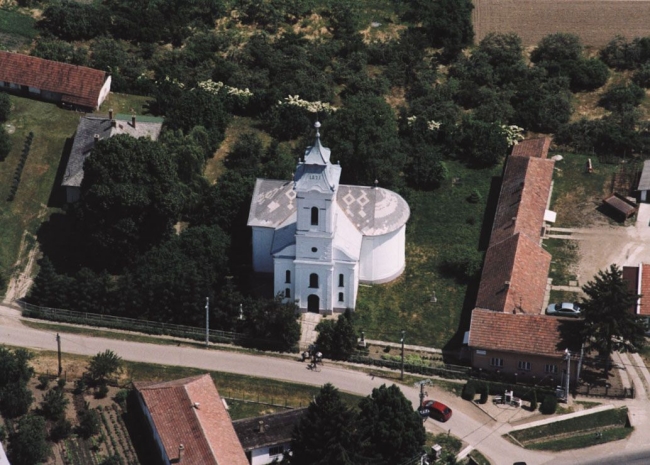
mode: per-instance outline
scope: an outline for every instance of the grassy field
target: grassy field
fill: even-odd
[[[502,169],[500,165],[490,169],[478,170],[470,169],[457,162],[448,162],[449,178],[440,189],[430,192],[413,192],[405,197],[411,208],[411,217],[407,225],[406,244],[406,270],[399,279],[389,284],[369,287],[360,287],[357,306],[357,318],[355,324],[359,330],[364,330],[367,338],[399,342],[402,329],[406,331],[406,343],[443,348],[456,334],[460,326],[463,311],[470,311],[476,301],[472,284],[461,282],[441,271],[441,254],[449,247],[459,243],[478,250],[484,221],[491,225],[493,212],[486,215],[486,206],[494,176],[500,176]],[[471,203],[466,199],[475,188],[483,196],[478,203]],[[431,298],[434,291],[438,302],[432,303]]]
[[[597,412],[592,414],[513,432],[509,434],[527,448],[543,450],[563,450],[586,447],[605,442],[614,441],[628,436],[634,429],[628,426],[627,408],[620,408]]]
[[[33,235],[41,223],[49,215],[52,189],[60,162],[66,140],[74,134],[81,114],[61,109],[53,104],[30,99],[10,96],[13,108],[7,123],[15,128],[15,132],[10,136],[13,146],[9,155],[5,161],[0,163],[0,236],[0,269],[10,274],[18,258],[21,247],[21,239],[27,231],[25,246],[21,252],[21,259],[33,240]],[[15,199],[10,202],[6,200],[9,192],[25,139],[30,131],[34,131],[34,139],[25,165]]]
[[[19,49],[29,46],[32,39],[36,36],[37,32],[35,28],[35,20],[30,16],[20,13],[16,10],[4,9],[0,8],[0,50],[9,50],[13,51]]]
[[[116,115],[119,113],[124,114],[149,115],[149,102],[152,101],[150,97],[116,93],[111,92],[104,102],[102,104],[98,112],[100,114],[108,114],[109,109],[113,109]]]

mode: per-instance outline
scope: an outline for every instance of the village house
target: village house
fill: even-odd
[[[157,462],[167,465],[179,463],[187,465],[248,465],[248,461],[232,425],[231,419],[221,398],[211,378],[208,374],[166,382],[134,382],[140,407],[145,417],[158,453]]]
[[[84,175],[83,164],[90,154],[96,142],[100,140],[109,138],[119,134],[125,134],[135,138],[146,137],[153,140],[158,140],[162,127],[163,119],[149,116],[131,116],[118,114],[114,115],[113,110],[109,110],[109,117],[91,116],[81,116],[74,138],[71,150],[63,177],[62,186],[65,191],[67,203],[72,203],[79,200],[81,183]]]
[[[485,258],[475,308],[472,313],[470,328],[467,338],[472,366],[480,370],[513,376],[519,379],[557,381],[566,348],[572,352],[577,350],[570,331],[564,330],[573,323],[558,318],[544,315],[544,310],[551,256],[541,245],[546,222],[555,217],[548,207],[550,200],[554,162],[546,158],[551,143],[549,138],[528,139],[516,145],[506,163],[489,245]]]
[[[111,85],[111,76],[106,72],[86,67],[48,60],[32,56],[4,51],[0,51],[0,90],[5,90],[25,96],[34,97],[58,103],[68,107],[88,111],[97,110],[109,94]]]
[[[257,417],[243,419],[234,421],[233,426],[238,436],[242,446],[251,465],[263,465],[279,462],[283,460],[283,455],[291,450],[292,433],[294,428],[299,422],[308,409],[299,408]]]
[[[248,224],[253,230],[253,268],[257,273],[273,273],[274,292],[287,302],[294,301],[301,310],[326,314],[355,308],[359,283],[384,283],[396,279],[403,272],[405,264],[405,230],[411,212],[405,200],[395,192],[378,187],[339,185],[342,167],[330,161],[330,150],[321,144],[319,129],[320,124],[316,123],[317,132],[314,144],[306,150],[303,161],[299,161],[293,181],[257,179],[250,208]]]

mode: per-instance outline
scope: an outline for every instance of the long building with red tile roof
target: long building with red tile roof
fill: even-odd
[[[96,110],[110,93],[111,76],[103,71],[87,67],[74,65],[11,52],[0,51],[0,89],[4,89],[23,93],[30,96],[58,102],[78,108]]]
[[[179,463],[187,465],[248,465],[248,461],[234,429],[229,415],[210,376],[207,374],[173,381],[151,383],[135,382],[134,386],[138,393],[141,406],[150,424],[154,439],[164,464]]]

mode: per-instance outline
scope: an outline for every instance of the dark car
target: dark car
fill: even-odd
[[[577,304],[568,302],[561,303],[551,304],[546,308],[546,314],[556,316],[573,317],[578,318],[582,316],[582,312],[580,308]]]
[[[432,400],[425,400],[422,405],[420,410],[427,409],[429,410],[429,415],[430,417],[442,422],[445,422],[451,418],[452,414],[452,410],[444,404],[440,402]]]

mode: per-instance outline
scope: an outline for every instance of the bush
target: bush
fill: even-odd
[[[0,123],[5,122],[8,118],[10,113],[11,105],[8,93],[0,92]]]
[[[645,96],[645,91],[635,83],[631,83],[627,85],[621,84],[612,86],[601,98],[598,104],[611,111],[616,111],[620,112],[629,111],[630,107],[635,107],[639,105]]]
[[[50,439],[55,442],[65,439],[71,434],[72,426],[70,422],[64,418],[59,418],[53,425],[50,431]]]
[[[461,396],[464,400],[473,401],[476,393],[476,385],[473,381],[468,381],[463,388]]]
[[[481,270],[483,258],[483,254],[471,247],[456,244],[446,249],[442,257],[442,270],[451,274],[461,281],[468,281],[478,276]]]
[[[489,385],[484,385],[481,390],[479,403],[481,404],[485,404],[488,400],[489,392]]]
[[[632,77],[632,81],[637,85],[645,89],[650,88],[650,64],[643,64],[640,68],[636,70]]]
[[[97,399],[102,399],[106,397],[108,393],[108,387],[106,383],[102,382],[95,393],[94,397]]]
[[[477,189],[473,189],[467,200],[471,203],[477,203],[481,200],[482,196],[481,195]]]
[[[38,386],[39,389],[43,390],[47,389],[50,380],[48,375],[46,374],[42,374],[38,376],[39,385]]]
[[[540,407],[540,412],[544,414],[553,414],[556,412],[557,406],[558,401],[556,396],[552,395],[546,395]]]
[[[129,391],[125,389],[121,389],[115,396],[115,402],[123,409],[127,408],[126,407],[126,403],[129,393]]]
[[[87,439],[92,436],[98,434],[100,430],[100,422],[99,415],[97,411],[93,409],[88,409],[83,411],[79,415],[79,425],[77,429],[79,435]]]

